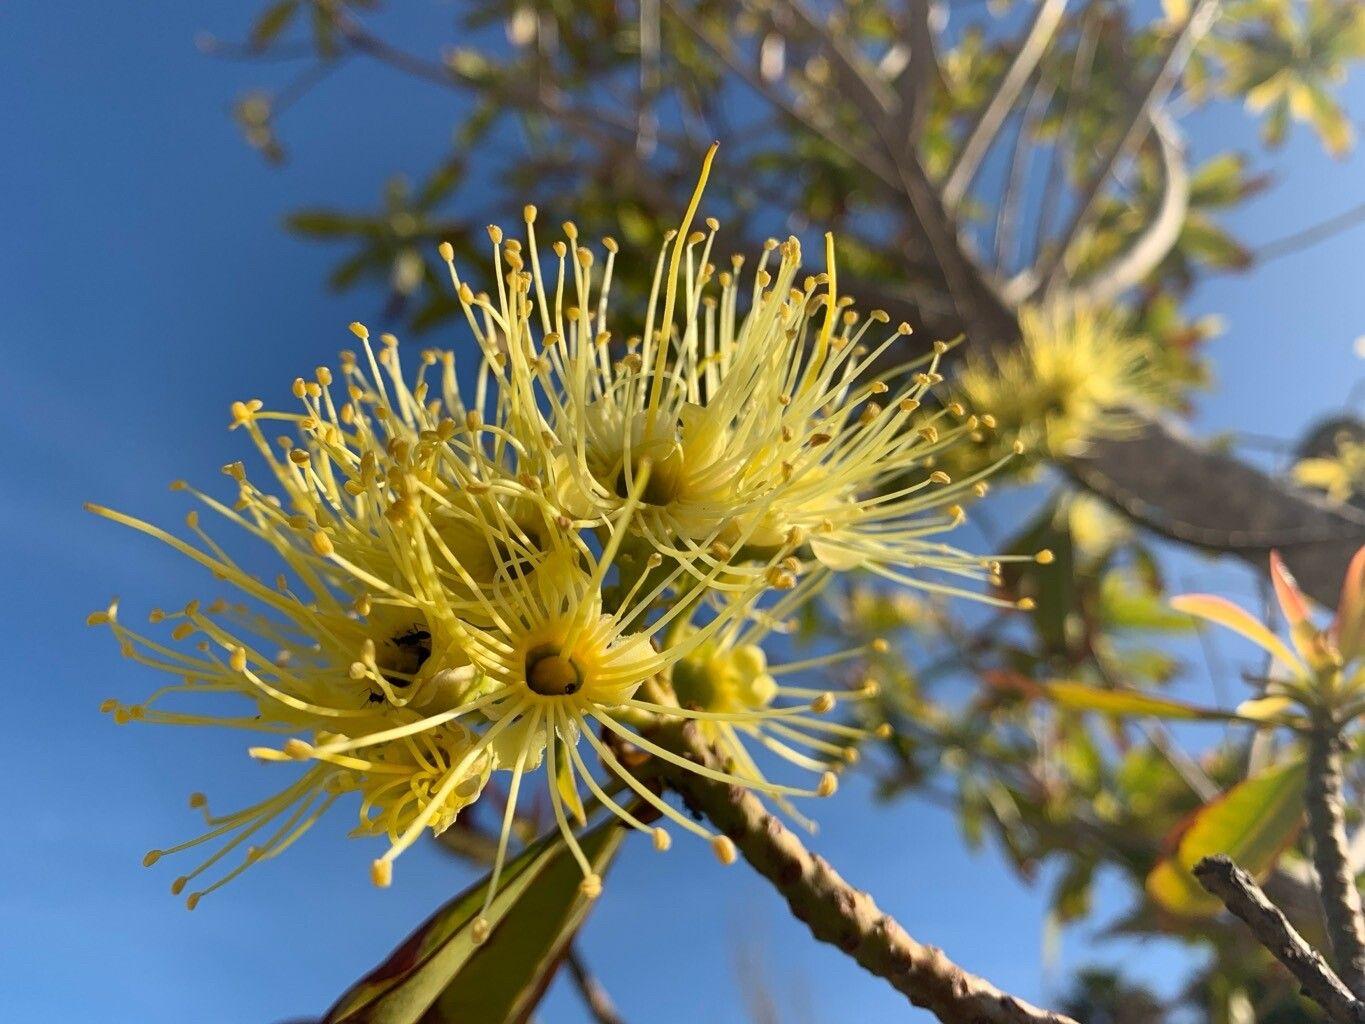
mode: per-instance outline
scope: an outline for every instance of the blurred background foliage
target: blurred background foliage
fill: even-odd
[[[720,139],[719,170],[705,208],[723,221],[718,252],[755,253],[776,225],[807,240],[828,227],[837,234],[842,277],[863,308],[883,307],[929,338],[967,336],[960,396],[996,417],[973,464],[947,467],[955,475],[975,471],[1017,435],[1030,445],[972,514],[980,549],[1055,552],[1053,563],[1010,570],[1003,589],[1037,601],[1034,616],[1005,615],[861,580],[834,594],[802,621],[793,643],[815,645],[851,635],[894,640],[869,670],[883,685],[869,724],[891,723],[890,738],[862,758],[887,799],[922,798],[955,807],[967,843],[997,842],[1025,882],[1053,864],[1052,915],[1058,927],[1087,916],[1100,872],[1124,878],[1132,901],[1113,933],[1176,936],[1198,952],[1182,995],[1166,1002],[1114,972],[1081,972],[1058,1008],[1092,1024],[1198,1019],[1225,1024],[1309,1019],[1314,1012],[1258,945],[1187,889],[1160,881],[1196,827],[1236,845],[1298,927],[1321,947],[1312,875],[1298,838],[1293,737],[1219,718],[1257,690],[1267,666],[1182,662],[1195,621],[1170,609],[1163,551],[1147,531],[1085,488],[1070,464],[1098,441],[1140,432],[1152,417],[1180,416],[1210,382],[1203,347],[1221,326],[1184,310],[1199,282],[1293,250],[1363,219],[1358,209],[1254,251],[1222,226],[1223,216],[1271,185],[1256,147],[1277,147],[1291,130],[1312,132],[1331,155],[1346,158],[1354,133],[1334,91],[1365,51],[1365,7],[1353,0],[1168,0],[1161,5],[1099,0],[1021,2],[500,0],[457,5],[447,38],[415,52],[386,41],[379,0],[279,0],[260,9],[243,39],[202,38],[205,52],[242,63],[249,84],[232,109],[245,141],[271,162],[289,159],[289,125],[342,66],[369,62],[474,100],[454,123],[406,126],[449,139],[448,153],[430,167],[399,168],[371,209],[337,209],[325,197],[288,217],[287,229],[336,248],[330,282],[339,292],[379,282],[388,294],[387,318],[419,335],[446,324],[457,310],[434,250],[449,240],[464,267],[482,266],[486,222],[516,223],[527,200],[633,252],[652,253],[679,211],[710,141]],[[1336,418],[1301,440],[1289,483],[1348,509],[1365,491],[1365,433],[1353,418]],[[1245,108],[1248,148],[1189,160],[1181,124],[1217,103]],[[1356,871],[1365,866],[1358,812],[1362,767],[1356,742],[1346,765]],[[619,286],[642,291],[653,260],[618,261]],[[478,859],[483,843],[474,822],[449,835],[460,854]],[[1205,674],[1203,712],[1174,700]]]

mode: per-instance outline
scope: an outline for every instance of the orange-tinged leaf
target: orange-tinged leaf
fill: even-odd
[[[1338,650],[1347,663],[1360,655],[1365,641],[1365,545],[1352,558],[1343,583],[1336,617],[1332,630]]]
[[[1307,669],[1283,641],[1264,625],[1239,606],[1217,595],[1193,594],[1177,596],[1171,600],[1171,605],[1176,609],[1226,627],[1241,635],[1272,655],[1281,665],[1297,675],[1307,674]]]
[[[1281,608],[1290,628],[1290,636],[1295,648],[1307,664],[1317,670],[1331,669],[1332,656],[1325,643],[1322,634],[1313,624],[1307,599],[1298,586],[1293,576],[1275,550],[1270,553],[1270,576]]]
[[[1222,903],[1205,893],[1190,871],[1204,857],[1224,853],[1257,878],[1269,871],[1287,845],[1293,841],[1302,823],[1306,768],[1302,760],[1271,768],[1240,783],[1198,810],[1185,824],[1174,855],[1164,858],[1148,876],[1145,889],[1156,902],[1174,913],[1195,916],[1217,913]]]
[[[1277,551],[1272,551],[1269,557],[1270,575],[1278,601],[1288,623],[1294,628],[1310,619],[1310,612],[1306,598],[1298,586],[1292,574],[1285,565]]]

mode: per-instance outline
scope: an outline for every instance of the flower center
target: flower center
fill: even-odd
[[[571,695],[582,689],[583,681],[578,666],[555,645],[549,644],[535,647],[526,654],[525,676],[528,687],[538,695],[550,697]]]
[[[432,653],[432,643],[430,631],[423,625],[414,625],[390,637],[380,653],[379,664],[387,681],[397,687],[408,687]]]

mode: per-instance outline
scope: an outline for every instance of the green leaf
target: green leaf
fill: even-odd
[[[322,1024],[436,1024],[451,1021],[490,1023],[515,1019],[531,1010],[547,985],[592,902],[580,894],[581,871],[560,835],[556,833],[530,846],[504,868],[500,886],[486,916],[493,930],[483,945],[475,944],[471,930],[482,906],[488,882],[487,877],[443,906],[414,932],[379,966],[345,993],[325,1017]],[[610,820],[582,837],[582,850],[596,874],[603,874],[619,848],[625,830]]]
[[[1040,684],[1048,699],[1060,706],[1075,710],[1096,712],[1114,716],[1148,716],[1166,719],[1224,721],[1238,719],[1236,714],[1191,705],[1171,698],[1152,695],[1132,690],[1101,688],[1077,682],[1058,681]]]
[[[1100,589],[1101,614],[1104,621],[1121,629],[1176,632],[1190,632],[1196,627],[1188,616],[1170,610],[1161,596],[1140,586],[1123,571],[1111,571],[1102,578]]]
[[[1174,854],[1162,860],[1146,879],[1147,893],[1159,904],[1172,912],[1193,916],[1214,914],[1222,907],[1218,900],[1204,892],[1189,870],[1203,857],[1224,853],[1257,878],[1269,871],[1285,847],[1294,840],[1302,821],[1306,768],[1301,760],[1267,770],[1244,781],[1196,811],[1185,825]]]
[[[352,235],[374,233],[366,229],[372,228],[372,221],[368,218],[355,216],[325,209],[300,210],[289,215],[285,222],[287,229],[296,233],[318,238],[338,238]]]
[[[1033,598],[1036,606],[1029,619],[1048,651],[1059,652],[1067,650],[1067,618],[1076,605],[1076,568],[1072,535],[1065,516],[1054,502],[1050,502],[1006,547],[1006,554],[1032,556],[1044,548],[1053,551],[1053,562],[1047,565],[1038,565],[1030,561],[1005,563],[1002,574],[1007,588],[1012,594]]]

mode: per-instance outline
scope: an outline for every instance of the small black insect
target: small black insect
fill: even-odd
[[[389,638],[380,657],[380,667],[385,670],[384,679],[397,689],[411,685],[412,679],[420,670],[432,653],[431,633],[421,625],[415,625]],[[370,703],[383,703],[383,694],[371,693],[368,699]]]

